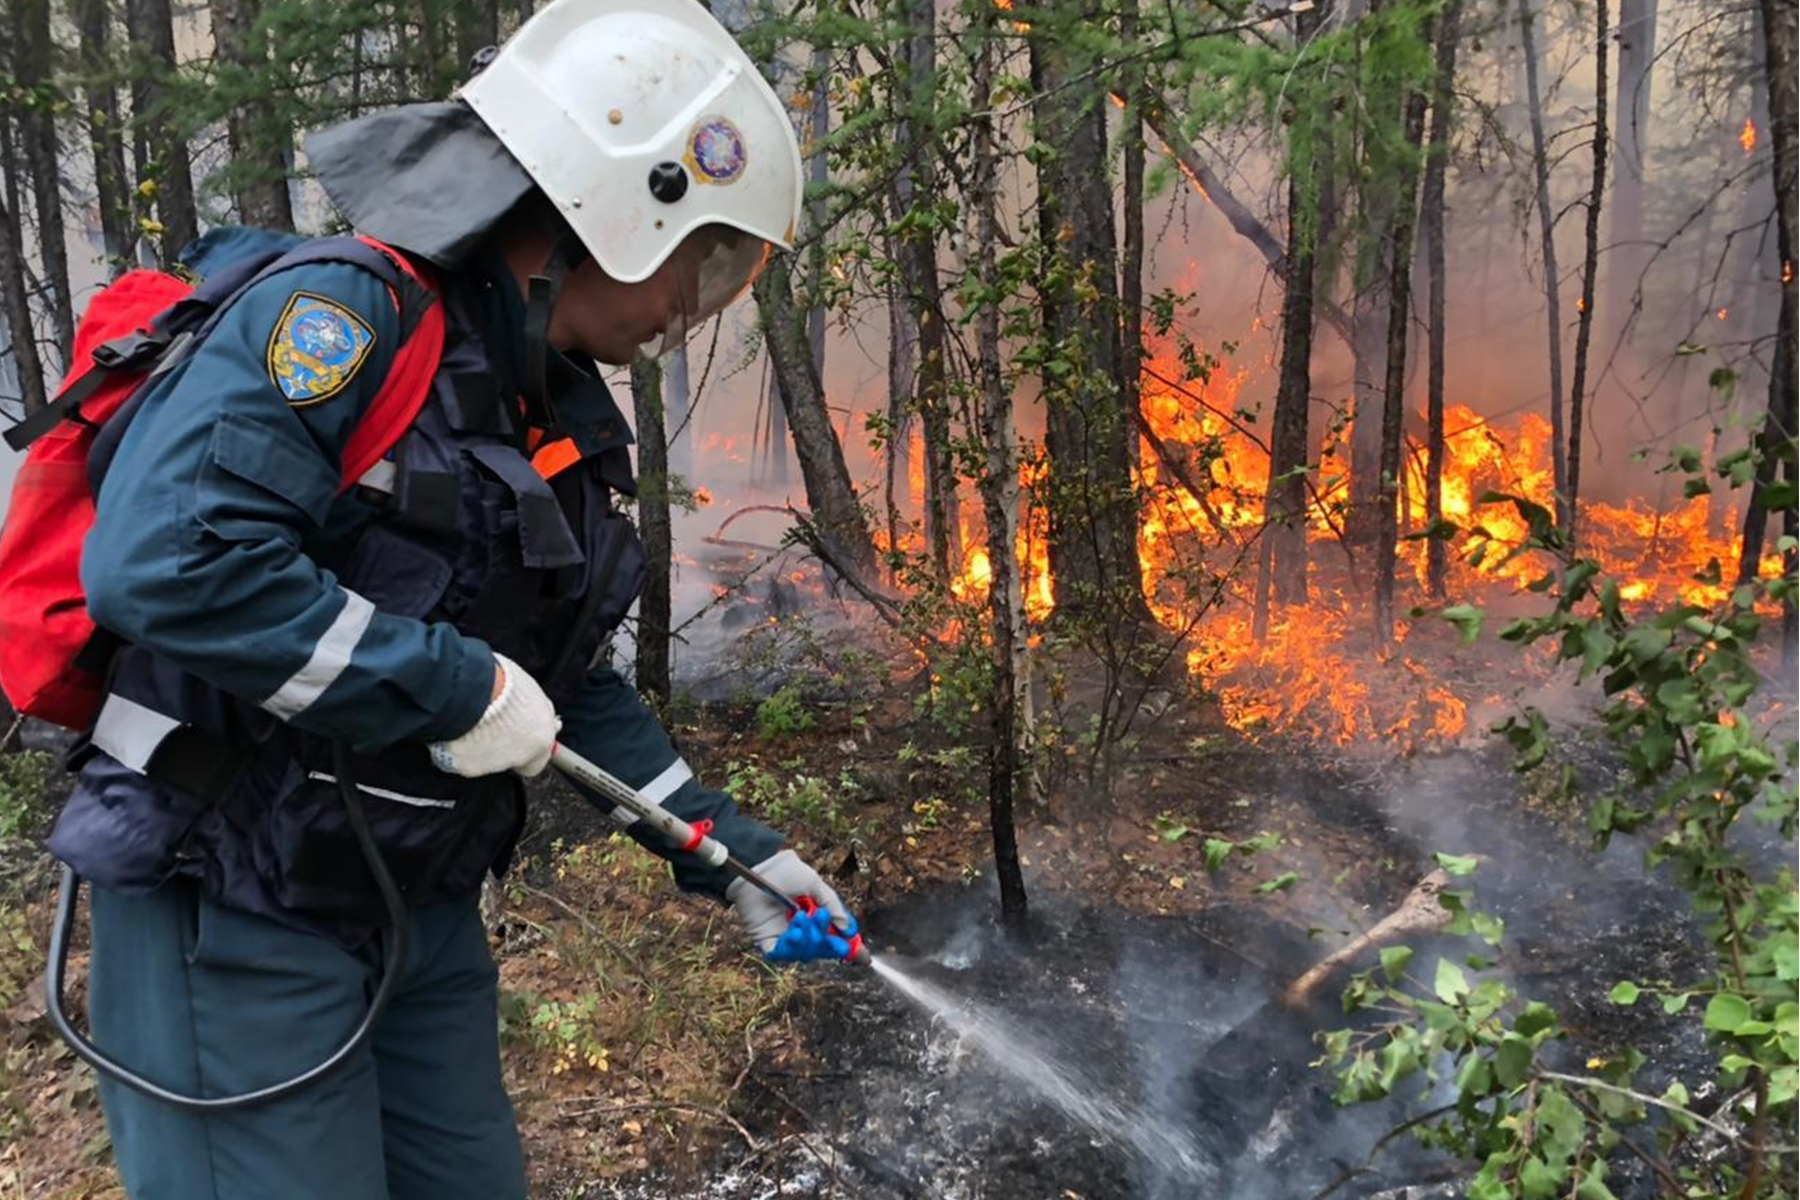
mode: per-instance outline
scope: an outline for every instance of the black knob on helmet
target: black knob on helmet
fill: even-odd
[[[675,203],[685,195],[689,185],[689,176],[680,163],[666,161],[653,166],[649,175],[649,189],[656,199],[664,203]]]

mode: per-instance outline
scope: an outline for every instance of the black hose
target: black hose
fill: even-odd
[[[185,1111],[203,1114],[250,1108],[288,1096],[330,1077],[366,1046],[403,973],[408,939],[408,919],[404,900],[376,844],[351,772],[348,747],[341,740],[333,743],[333,764],[353,835],[381,894],[391,924],[384,940],[385,966],[380,984],[363,1019],[349,1038],[324,1060],[299,1075],[261,1088],[228,1096],[197,1097],[170,1090],[138,1074],[106,1054],[73,1027],[64,1008],[63,989],[71,930],[80,889],[80,877],[66,863],[62,869],[60,893],[51,936],[46,973],[47,1010],[53,1025],[77,1055],[106,1077],[143,1095]]]

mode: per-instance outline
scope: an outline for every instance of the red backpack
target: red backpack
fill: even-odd
[[[141,405],[128,403],[149,390],[144,384],[179,363],[204,339],[226,307],[255,281],[303,262],[344,261],[368,266],[372,248],[420,287],[406,296],[390,288],[405,323],[410,323],[385,382],[344,448],[340,494],[385,456],[419,414],[442,355],[445,316],[431,280],[400,254],[371,238],[316,239],[286,253],[273,250],[236,262],[197,288],[168,273],[141,269],[128,272],[92,298],[76,329],[72,365],[54,401],[3,435],[15,450],[29,449],[16,478],[0,536],[0,687],[17,711],[77,730],[89,728],[103,699],[113,639],[99,635],[86,609],[79,571],[83,541],[95,518],[95,495],[111,453],[93,454],[101,435],[112,446]]]

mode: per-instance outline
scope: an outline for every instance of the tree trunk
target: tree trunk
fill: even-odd
[[[663,704],[669,699],[671,686],[670,641],[672,548],[667,445],[662,373],[656,362],[637,354],[631,365],[630,374],[637,453],[638,527],[646,558],[645,584],[639,596],[636,647],[636,684],[639,691]]]
[[[1272,274],[1285,283],[1287,266],[1283,244],[1232,191],[1195,148],[1173,137],[1174,128],[1159,98],[1147,95],[1144,107],[1144,122],[1176,160],[1197,191],[1215,207],[1238,235],[1249,241]],[[1353,340],[1351,318],[1325,296],[1316,296],[1315,315],[1337,332],[1347,345]],[[1336,226],[1332,182],[1328,171],[1321,179],[1320,228],[1328,231]]]
[[[690,380],[688,350],[685,343],[669,353],[661,363],[666,424],[669,428],[668,453],[670,473],[692,482],[694,469],[693,456],[694,429],[693,422],[695,414]]]
[[[1651,249],[1645,243],[1646,184],[1644,169],[1649,141],[1658,0],[1621,0],[1618,32],[1618,73],[1615,112],[1616,161],[1608,268],[1614,328],[1621,328],[1630,317],[1641,274]]]
[[[1136,551],[1136,500],[1130,475],[1128,442],[1133,424],[1123,391],[1113,193],[1109,182],[1105,98],[1090,51],[1069,39],[1047,35],[1099,17],[1091,0],[1053,0],[1044,22],[1029,33],[1036,137],[1052,150],[1038,165],[1039,232],[1047,264],[1040,288],[1048,353],[1044,378],[1048,472],[1048,545],[1059,617],[1148,620]]]
[[[903,287],[891,283],[888,298],[889,332],[887,432],[884,448],[884,498],[887,544],[890,555],[900,547],[901,508],[898,488],[905,486],[910,475],[912,402],[916,387],[917,325],[912,316]]]
[[[238,220],[246,226],[291,231],[294,226],[288,179],[291,133],[275,127],[252,106],[233,106],[225,119],[232,160],[232,194]],[[269,69],[267,46],[255,29],[261,0],[209,0],[216,58],[225,69],[245,82],[265,76]]]
[[[170,122],[168,80],[177,70],[170,0],[126,0],[127,27],[133,50],[141,61],[131,88],[133,123],[140,128],[136,172],[140,188],[146,180],[154,183],[157,220],[160,225],[160,254],[165,263],[174,263],[179,251],[199,235],[189,152],[185,135]]]
[[[1379,262],[1378,277],[1363,283],[1352,302],[1352,360],[1353,364],[1349,496],[1345,522],[1346,540],[1361,548],[1379,542],[1382,523],[1381,451],[1384,408],[1385,350],[1390,341],[1387,320],[1391,302],[1388,270],[1393,254],[1387,240],[1393,216],[1392,206],[1380,201],[1362,216],[1367,245],[1358,258],[1372,257]]]
[[[112,66],[107,49],[110,36],[109,0],[76,0],[75,14],[80,42],[80,56],[98,210],[109,277],[116,277],[128,266],[136,236],[131,223],[131,206],[124,154],[123,130]]]
[[[1518,0],[1529,119],[1532,136],[1536,202],[1542,250],[1543,285],[1546,297],[1550,386],[1550,413],[1553,447],[1553,476],[1557,525],[1566,527],[1569,521],[1567,464],[1563,402],[1563,383],[1561,350],[1560,277],[1556,262],[1549,163],[1540,85],[1540,55],[1535,34],[1531,0]]]
[[[15,365],[20,388],[19,400],[26,416],[36,412],[46,404],[46,381],[42,361],[36,341],[25,271],[22,229],[16,215],[18,210],[17,164],[13,152],[10,124],[5,114],[0,111],[0,173],[5,195],[0,201],[0,297],[9,338],[8,349]]]
[[[783,389],[782,374],[778,369],[771,372],[766,401],[766,417],[762,432],[764,457],[759,466],[759,478],[778,487],[784,487],[788,478],[787,445],[789,438],[787,416],[788,397]]]
[[[1011,395],[1002,373],[999,310],[994,302],[977,305],[975,325],[981,400],[981,432],[987,454],[980,483],[991,570],[989,598],[992,686],[989,707],[992,726],[988,778],[989,804],[1003,926],[1015,932],[1022,930],[1029,908],[1019,859],[1013,804],[1019,779],[1017,702],[1022,604],[1016,554],[1018,479],[1014,457]],[[994,123],[991,114],[974,129],[973,196],[977,225],[973,248],[975,273],[986,287],[999,286],[996,258],[998,197]],[[973,78],[974,95],[985,99],[992,91],[995,23],[992,6],[984,6]]]
[[[1608,146],[1607,75],[1609,53],[1608,4],[1604,0],[1596,5],[1596,88],[1595,129],[1592,145],[1592,182],[1586,213],[1584,261],[1569,413],[1567,528],[1569,538],[1574,539],[1579,518],[1580,478],[1583,421],[1590,346],[1596,296],[1601,210],[1604,193]]]
[[[1124,69],[1125,106],[1120,125],[1120,142],[1123,161],[1123,237],[1120,298],[1121,318],[1121,374],[1126,412],[1135,415],[1140,411],[1143,326],[1143,272],[1145,253],[1144,199],[1145,141],[1141,115],[1144,104],[1144,72],[1140,61],[1134,60]],[[1121,40],[1127,54],[1135,54],[1139,23],[1138,0],[1125,0],[1120,19]],[[1139,442],[1133,421],[1127,423],[1127,448],[1135,464]]]
[[[924,454],[925,495],[924,528],[933,571],[940,581],[947,581],[958,564],[957,478],[950,446],[949,382],[946,357],[947,345],[935,235],[930,222],[908,222],[895,239],[912,321],[916,329],[917,377],[914,406],[919,415]],[[906,111],[900,120],[901,142],[914,148],[904,168],[896,175],[894,197],[895,221],[904,221],[920,196],[934,197],[936,170],[924,147],[930,140],[917,134],[918,122],[928,116],[935,103],[935,11],[933,0],[908,0],[906,7],[907,33],[904,46]]]
[[[1454,87],[1463,0],[1449,0],[1441,15],[1431,109],[1430,139],[1424,179],[1422,203],[1429,289],[1428,340],[1426,512],[1431,534],[1427,539],[1427,595],[1440,600],[1445,594],[1447,566],[1446,541],[1435,533],[1443,518],[1442,497],[1447,281],[1445,230],[1445,189],[1454,120]]]
[[[38,250],[59,357],[66,364],[73,342],[73,314],[61,192],[61,157],[53,104],[51,13],[50,0],[12,0],[14,37],[12,64],[21,93],[37,98],[18,107],[20,139],[24,169],[31,180],[38,237]]]
[[[1765,541],[1769,512],[1765,497],[1780,463],[1790,484],[1794,481],[1793,440],[1800,429],[1796,411],[1797,390],[1800,386],[1800,334],[1797,330],[1795,213],[1797,161],[1796,124],[1800,117],[1796,93],[1796,8],[1792,0],[1760,0],[1770,107],[1769,131],[1773,152],[1773,180],[1776,200],[1778,245],[1781,262],[1780,304],[1771,373],[1768,411],[1758,438],[1760,457],[1752,495],[1746,511],[1739,568],[1741,582],[1757,577]],[[1796,650],[1795,607],[1790,599],[1783,604],[1783,663],[1791,672]],[[1784,534],[1796,536],[1796,509],[1791,502],[1783,507]],[[1792,576],[1797,566],[1792,548],[1784,556],[1783,572]]]
[[[1394,581],[1400,520],[1399,487],[1403,468],[1401,452],[1404,435],[1404,395],[1411,270],[1417,209],[1417,175],[1410,167],[1403,171],[1391,228],[1391,268],[1389,272],[1386,365],[1380,465],[1380,524],[1377,548],[1375,615],[1377,637],[1384,645],[1393,638]],[[1405,138],[1409,147],[1417,148],[1422,140],[1427,96],[1421,91],[1405,100]]]
[[[1311,383],[1317,239],[1321,233],[1310,187],[1323,158],[1316,140],[1328,135],[1312,114],[1296,114],[1296,121],[1307,121],[1310,128],[1294,130],[1290,144],[1288,195],[1289,228],[1286,256],[1286,284],[1282,312],[1282,349],[1270,441],[1270,472],[1264,500],[1266,523],[1261,542],[1252,634],[1259,641],[1267,636],[1271,591],[1282,604],[1304,604],[1307,599],[1306,490],[1304,473],[1309,464]],[[1314,36],[1326,13],[1315,7],[1295,16],[1295,39],[1302,44]]]
[[[813,519],[820,531],[831,539],[835,552],[856,570],[869,571],[877,560],[866,520],[850,480],[842,449],[826,408],[822,386],[813,365],[805,330],[794,303],[788,256],[778,253],[753,286],[775,375],[781,382],[780,393],[799,462]]]

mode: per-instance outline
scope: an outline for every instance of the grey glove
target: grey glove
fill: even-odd
[[[839,933],[853,934],[858,927],[835,891],[791,849],[785,849],[754,867],[755,871],[777,889],[792,898],[810,897],[829,915],[831,923]],[[746,880],[736,878],[727,887],[726,896],[749,935],[765,955],[770,953],[788,930],[793,914],[789,908]]]

